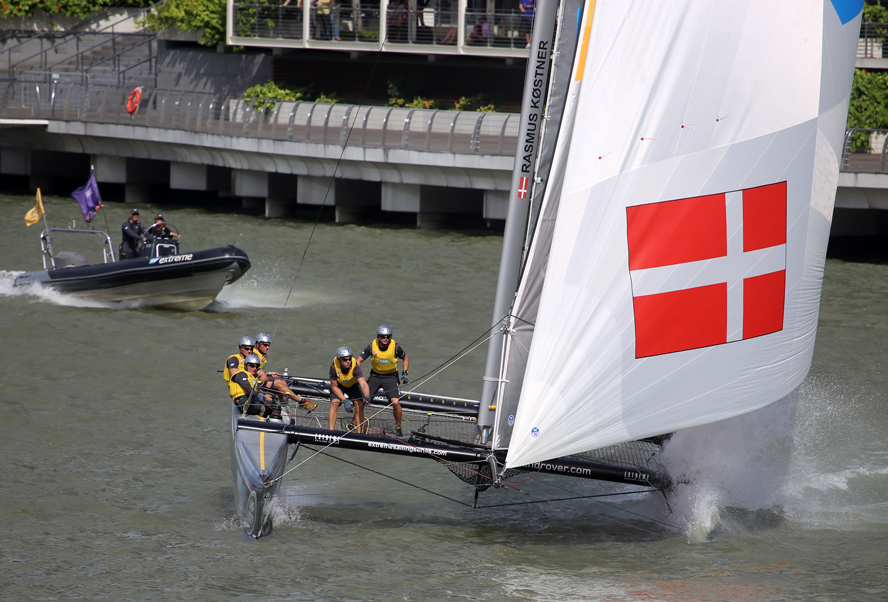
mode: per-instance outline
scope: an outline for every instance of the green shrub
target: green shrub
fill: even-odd
[[[464,96],[455,101],[453,110],[464,111],[489,112],[496,112],[496,107],[491,101],[489,96],[481,94],[476,94],[468,97]]]
[[[207,46],[225,45],[226,39],[226,0],[167,0],[164,4],[156,5],[155,9],[145,17],[144,23],[150,30],[155,32],[176,27],[185,32],[202,32],[198,43]]]
[[[888,129],[888,72],[869,72],[865,70],[856,69],[853,82],[847,124],[847,128]],[[854,150],[870,150],[867,132],[856,132],[852,138],[851,145]]]
[[[124,6],[142,7],[146,4],[140,0],[0,0],[0,18],[16,17],[23,16],[28,17],[32,16],[37,8],[50,15],[59,14],[77,18],[84,18],[93,12],[111,7]]]
[[[244,99],[248,105],[258,110],[270,111],[274,109],[277,101],[303,101],[327,103],[335,103],[340,101],[337,93],[323,94],[316,94],[312,85],[291,87],[271,81],[265,84],[261,84],[248,88],[244,93]]]
[[[406,99],[398,97],[390,97],[386,106],[425,109],[433,109],[437,108],[437,101],[419,96],[415,96],[412,101],[407,101]]]

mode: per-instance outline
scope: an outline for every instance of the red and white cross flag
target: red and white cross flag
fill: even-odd
[[[528,192],[528,177],[522,176],[519,180],[518,194],[518,198],[521,199],[527,198]]]
[[[632,282],[637,359],[722,344],[774,333],[783,329],[786,280],[787,185],[786,181],[744,190],[627,207],[629,269]]]

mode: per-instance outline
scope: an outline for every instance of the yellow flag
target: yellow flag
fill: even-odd
[[[25,222],[28,227],[38,222],[45,213],[42,201],[41,190],[38,187],[36,197],[36,204],[34,208],[28,211],[25,217]]]

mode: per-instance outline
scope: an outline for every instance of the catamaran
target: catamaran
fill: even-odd
[[[657,463],[657,453],[669,433],[749,413],[783,398],[802,382],[812,362],[825,256],[839,171],[863,0],[667,0],[655,3],[538,0],[527,72],[520,135],[493,315],[493,332],[480,401],[456,400],[410,392],[403,397],[406,437],[397,437],[391,424],[379,419],[364,433],[330,431],[309,416],[261,422],[251,417],[233,416],[233,438],[268,433],[276,446],[297,445],[400,454],[442,462],[479,492],[528,470],[666,489],[671,479]],[[301,395],[329,399],[328,381],[296,378],[291,387]],[[279,483],[282,471],[266,473],[266,483]]]

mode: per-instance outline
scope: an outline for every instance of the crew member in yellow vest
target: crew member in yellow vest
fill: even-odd
[[[272,341],[271,336],[266,333],[259,333],[256,338],[256,345],[254,352],[260,359],[260,364],[259,377],[264,386],[275,389],[281,401],[288,397],[298,403],[302,408],[310,411],[317,407],[316,403],[306,401],[292,392],[280,373],[266,370],[267,363],[267,357]]]
[[[239,371],[243,369],[244,358],[253,353],[255,345],[255,340],[248,336],[243,336],[239,342],[239,353],[230,355],[226,360],[223,375],[226,383],[230,383],[232,376]]]
[[[258,375],[260,360],[255,354],[248,354],[243,360],[243,367],[233,374],[229,382],[229,391],[233,401],[241,411],[247,414],[252,414],[262,416],[270,416],[276,409],[279,416],[280,407],[274,404],[272,396],[259,391],[260,382]]]
[[[392,339],[392,330],[390,326],[383,324],[377,328],[377,338],[363,350],[357,361],[358,367],[369,357],[371,361],[371,369],[368,385],[369,392],[368,401],[382,388],[385,394],[393,408],[397,436],[403,436],[401,428],[402,412],[399,402],[400,395],[398,373],[398,360],[402,360],[403,368],[402,384],[408,384],[409,358],[402,348]]]
[[[354,359],[352,351],[348,346],[343,346],[338,349],[329,371],[329,377],[331,385],[331,406],[329,412],[329,429],[333,431],[340,403],[344,403],[347,411],[351,411],[348,405],[354,403],[354,419],[349,425],[349,430],[355,430],[359,433],[367,432],[364,417],[364,399],[369,397],[369,388],[361,368]]]

